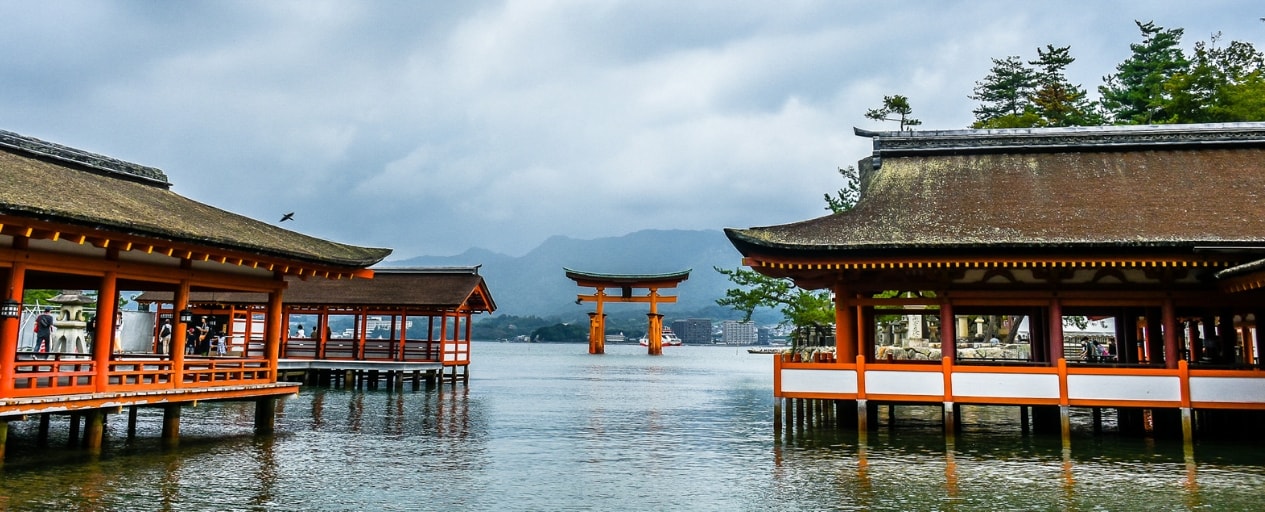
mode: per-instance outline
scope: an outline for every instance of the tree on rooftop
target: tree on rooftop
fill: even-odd
[[[1083,87],[1070,83],[1065,74],[1066,67],[1076,60],[1070,54],[1070,46],[1058,47],[1047,45],[1045,49],[1037,48],[1038,59],[1028,63],[1035,67],[1035,79],[1036,87],[1032,93],[1031,104],[1040,120],[1039,126],[1055,127],[1097,125],[1102,124],[1103,119],[1096,105],[1087,99],[1087,92]]]
[[[972,127],[977,128],[1003,128],[1035,126],[1035,119],[1030,98],[1031,93],[1035,87],[1035,75],[1018,56],[1010,56],[1003,59],[992,59],[993,65],[988,75],[981,81],[976,82],[973,94],[968,97],[981,103],[973,110],[976,120]]]
[[[1164,86],[1176,75],[1187,72],[1189,63],[1179,47],[1183,29],[1165,29],[1150,22],[1144,23],[1135,21],[1143,36],[1143,42],[1130,45],[1132,55],[1116,67],[1117,73],[1103,77],[1104,84],[1099,87],[1103,106],[1117,124],[1149,124],[1168,119],[1173,115],[1165,110],[1169,95]]]
[[[1176,74],[1166,82],[1165,87],[1169,100],[1165,110],[1171,115],[1165,122],[1178,123],[1197,123],[1265,120],[1265,81],[1262,76],[1265,65],[1265,56],[1249,42],[1233,41],[1223,47],[1219,43],[1222,34],[1216,33],[1207,41],[1196,42],[1188,71]]]
[[[881,121],[892,121],[899,122],[899,130],[904,131],[909,127],[920,125],[921,121],[908,116],[913,112],[907,97],[899,95],[884,96],[883,104],[880,108],[868,110],[865,115],[866,118]]]

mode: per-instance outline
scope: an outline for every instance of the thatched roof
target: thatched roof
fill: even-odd
[[[1046,251],[1102,249],[1125,251],[1179,250],[1188,252],[1205,247],[1265,248],[1265,189],[1260,180],[1265,174],[1265,123],[1234,124],[928,132],[857,132],[874,139],[875,154],[862,162],[862,196],[852,211],[785,225],[725,230],[731,240],[744,255],[833,256],[946,252]]]
[[[407,308],[436,311],[451,311],[463,306],[475,311],[493,312],[496,306],[483,278],[478,272],[478,267],[432,267],[428,268],[374,268],[374,279],[343,279],[339,280],[287,278],[287,287],[283,293],[283,302],[287,306],[375,307],[389,309]],[[189,301],[194,304],[216,304],[259,305],[267,303],[267,295],[262,293],[236,292],[192,292]],[[175,299],[172,292],[145,292],[134,299],[140,302],[170,303]]]
[[[170,191],[166,175],[160,170],[78,150],[0,130],[0,214],[117,233],[147,239],[223,249],[300,262],[341,267],[369,267],[390,255],[391,249],[361,247],[332,242],[301,234],[197,202]]]

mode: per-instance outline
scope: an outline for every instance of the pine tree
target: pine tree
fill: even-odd
[[[899,131],[905,131],[907,127],[917,126],[921,124],[920,120],[909,117],[912,112],[912,108],[909,104],[907,97],[899,95],[884,96],[883,106],[877,109],[871,109],[866,112],[865,117],[875,120],[882,121],[899,121]],[[900,117],[887,117],[897,113]]]
[[[1035,75],[1018,56],[1011,56],[1004,59],[992,59],[993,66],[984,80],[976,82],[973,94],[968,98],[981,102],[973,112],[976,118],[974,128],[996,128],[1034,126],[1031,114],[1032,105],[1030,97],[1036,85]]]
[[[1028,63],[1036,67],[1035,73],[1037,86],[1031,97],[1032,106],[1040,120],[1040,126],[1049,126],[1053,127],[1097,125],[1102,123],[1102,117],[1093,103],[1087,99],[1087,92],[1082,86],[1070,84],[1063,71],[1075,60],[1070,54],[1070,46],[1057,47],[1048,44],[1044,50],[1038,48],[1038,59]]]
[[[1184,123],[1255,121],[1265,119],[1265,112],[1261,108],[1262,100],[1260,96],[1265,56],[1250,43],[1234,41],[1224,48],[1218,45],[1220,33],[1213,35],[1210,41],[1196,43],[1188,72],[1174,75],[1165,85],[1170,100],[1165,109],[1171,115],[1165,122]]]
[[[1117,73],[1103,77],[1104,85],[1099,87],[1103,107],[1107,110],[1114,122],[1121,124],[1148,124],[1168,119],[1172,115],[1164,110],[1168,101],[1165,86],[1173,76],[1187,71],[1189,63],[1179,47],[1183,29],[1165,29],[1150,22],[1144,23],[1135,21],[1143,36],[1143,43],[1130,45],[1133,54],[1117,66]]]

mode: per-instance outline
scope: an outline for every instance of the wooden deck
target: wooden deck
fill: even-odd
[[[1052,365],[1032,363],[1021,365],[954,364],[947,357],[943,362],[907,363],[866,362],[861,356],[853,363],[822,362],[808,363],[786,361],[786,356],[775,356],[775,397],[864,400],[900,403],[928,403],[998,405],[1048,405],[1082,407],[1132,407],[1145,408],[1265,410],[1265,371],[1257,369],[1215,369],[1192,368],[1183,360],[1175,370],[1157,367],[1110,365],[1070,365],[1063,359]]]

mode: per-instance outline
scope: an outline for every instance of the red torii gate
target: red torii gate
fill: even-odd
[[[665,288],[675,288],[682,281],[688,279],[691,269],[677,272],[660,274],[620,275],[585,272],[564,268],[567,277],[577,282],[578,286],[595,288],[596,292],[590,295],[578,294],[576,303],[596,302],[596,311],[590,313],[589,354],[603,354],[605,341],[605,316],[602,305],[606,302],[624,302],[649,303],[647,341],[648,339],[648,355],[662,355],[662,315],[657,313],[657,304],[662,303],[676,303],[677,296],[659,296],[659,290]],[[633,289],[647,289],[647,295],[633,295]],[[607,294],[606,289],[618,289],[619,293],[615,295]]]

